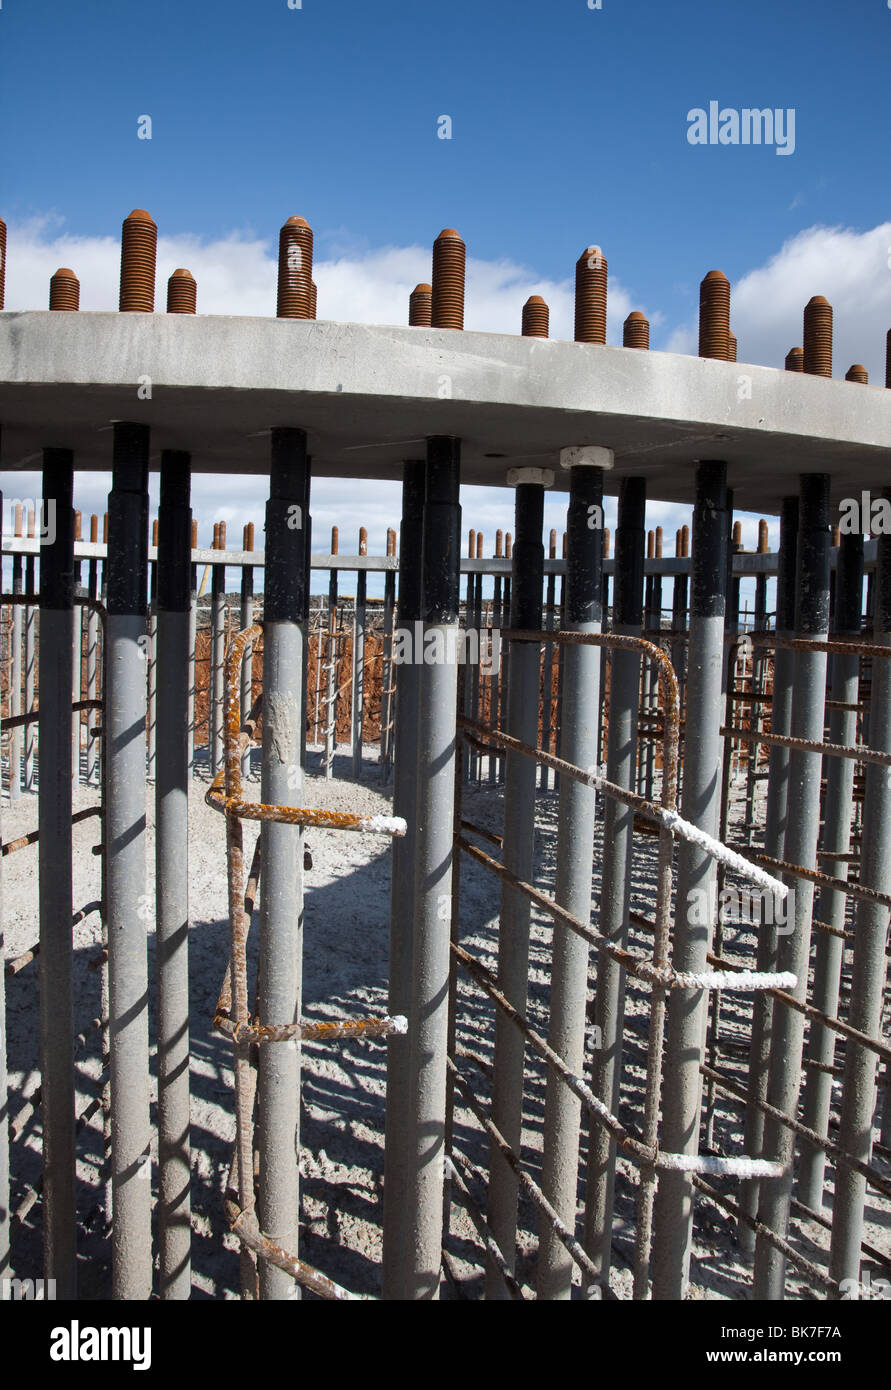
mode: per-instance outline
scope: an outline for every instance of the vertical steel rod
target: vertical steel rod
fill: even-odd
[[[615,566],[612,633],[640,638],[643,612],[646,485],[641,477],[621,480],[615,546]],[[603,948],[598,954],[595,1012],[595,1046],[591,1064],[591,1086],[615,1114],[621,1085],[625,982],[623,970]],[[642,658],[635,651],[616,648],[611,652],[609,719],[607,738],[607,778],[631,791],[635,785]],[[633,847],[633,810],[609,797],[604,802],[603,845],[610,848],[603,853],[599,930],[612,944],[624,946],[627,938]],[[616,1152],[615,1142],[602,1125],[589,1125],[585,1217],[585,1247],[597,1269],[602,1285],[608,1284],[611,1258]]]
[[[26,608],[25,625],[25,713],[33,713],[35,709],[36,665],[36,648],[38,613],[38,606],[29,604]],[[32,792],[35,788],[35,747],[36,727],[34,722],[29,722],[25,729],[25,789]],[[35,594],[35,556],[25,556],[25,593]],[[36,529],[34,512],[29,510],[27,528],[29,537],[33,537]]]
[[[325,778],[329,781],[333,776],[336,740],[337,704],[337,675],[339,642],[337,629],[338,573],[336,568],[332,568],[329,574],[327,656],[327,684],[325,706]],[[338,528],[332,526],[331,553],[338,554]]]
[[[240,626],[242,632],[253,625],[254,598],[253,581],[253,566],[243,564],[241,576],[241,593]],[[253,672],[253,643],[249,642],[245,646],[243,663],[241,671],[240,690],[242,717],[246,718],[252,706]],[[252,552],[254,545],[254,523],[247,523],[244,528],[243,543],[245,551]],[[250,763],[251,755],[249,746],[244,752],[242,759],[242,777],[247,778],[250,773]]]
[[[803,475],[801,481],[796,587],[796,630],[802,638],[825,640],[828,634],[829,559],[829,479],[824,475]],[[822,759],[819,754],[793,749],[791,754],[784,856],[791,863],[815,869],[819,827]],[[795,1115],[798,1107],[805,1019],[800,1013],[774,1001],[767,1095],[768,1103],[786,1114]],[[793,738],[822,741],[824,728],[826,660],[825,652],[800,650],[795,652],[791,730]],[[792,1185],[793,1133],[768,1115],[764,1129],[764,1156],[787,1165],[786,1176],[762,1183],[758,1209],[759,1221],[776,1233],[785,1237],[789,1218]],[[777,949],[777,967],[798,977],[794,996],[803,1001],[807,995],[814,885],[810,881],[788,877],[794,896],[794,929],[781,937]],[[755,1242],[754,1286],[755,1298],[779,1300],[784,1296],[785,1256],[759,1234]]]
[[[353,627],[351,724],[352,728],[352,774],[355,779],[361,778],[362,764],[365,642],[367,573],[364,569],[359,569],[356,576],[356,592]],[[367,534],[364,527],[360,529],[359,546],[359,555],[367,555]]]
[[[145,745],[146,698],[145,645],[148,566],[148,478],[149,428],[138,423],[115,423],[112,489],[108,501],[106,701],[105,707],[107,899],[110,1007],[112,1178],[112,1292],[117,1299],[148,1299],[152,1288],[150,1133],[149,1116],[148,982],[146,939],[146,768]]]
[[[513,546],[510,626],[537,629],[540,624],[544,562],[542,535],[544,486],[553,482],[553,474],[518,468],[508,476],[516,485],[516,532]],[[503,863],[510,872],[528,883],[532,876],[535,810],[536,762],[515,752],[508,752],[505,773]],[[525,1048],[522,1036],[500,1010],[496,1012],[492,1082],[492,1121],[513,1149],[520,1152],[523,1114]],[[499,929],[498,985],[514,1007],[524,1014],[527,1002],[530,917],[530,900],[506,882],[502,883]],[[506,730],[514,737],[533,747],[538,742],[540,649],[537,642],[511,641]],[[488,1212],[490,1230],[512,1273],[515,1268],[519,1183],[497,1146],[490,1145],[490,1170]],[[505,1285],[493,1263],[488,1264],[486,1278],[486,1297],[499,1300],[507,1296]]]
[[[765,990],[754,994],[743,1152],[752,1157],[761,1157],[765,1117],[758,1103],[766,1101],[774,1000]],[[799,512],[798,497],[786,497],[782,503],[777,575],[775,629],[781,638],[794,636]],[[769,750],[767,795],[764,836],[764,852],[777,860],[783,858],[788,809],[790,749],[774,745]],[[774,651],[771,714],[771,732],[786,737],[790,735],[795,652],[780,646]],[[759,921],[755,968],[761,971],[776,971],[779,928],[786,929],[790,922],[779,923],[772,919]],[[753,1219],[757,1214],[760,1186],[758,1178],[747,1178],[741,1183],[740,1210]],[[741,1249],[749,1255],[754,1251],[755,1233],[744,1220],[737,1223],[737,1237]]]
[[[196,682],[197,622],[197,565],[193,564],[190,567],[190,630],[188,732],[188,753],[190,770],[194,765],[194,752],[196,705]],[[197,548],[197,521],[192,522],[191,546],[193,551]]]
[[[191,513],[189,505],[191,460],[189,454],[164,450],[161,457],[156,628],[157,638],[156,925],[157,989],[160,1296],[164,1299],[188,1299],[191,1287],[190,1252],[190,1061],[188,946],[189,919],[188,796],[189,792],[188,735]]]
[[[44,1275],[56,1281],[56,1297],[76,1298],[74,1034],[72,911],[72,737],[71,714],[74,573],[73,456],[68,449],[45,449],[43,461],[43,505],[46,512],[55,509],[55,535],[42,549],[40,577],[41,634],[39,745],[40,764],[39,787],[40,1018],[43,1131]]]
[[[415,843],[415,905],[412,950],[412,988],[408,1033],[411,1075],[408,1141],[411,1145],[406,1218],[407,1295],[414,1299],[438,1298],[442,1238],[452,863],[457,694],[457,655],[460,555],[460,440],[439,435],[428,439],[423,526],[423,586],[424,662],[422,666],[417,755],[417,827]]]
[[[271,437],[270,493],[266,511],[266,546],[261,801],[278,805],[300,805],[303,788],[302,739],[303,626],[305,603],[305,530],[290,525],[294,507],[304,508],[307,488],[306,434],[298,429],[275,428]],[[293,1023],[300,1012],[303,921],[303,831],[297,826],[267,820],[262,825],[263,888],[261,892],[258,997],[259,1023]],[[262,1230],[276,1243],[297,1254],[299,1198],[298,1171],[300,1057],[298,1044],[284,1043],[259,1048],[258,1143],[260,1156],[259,1215]],[[260,1298],[280,1300],[292,1297],[296,1286],[286,1273],[266,1261],[260,1261]]]
[[[99,624],[98,615],[91,607],[87,614],[87,699],[96,700],[100,686],[99,645]],[[100,739],[91,735],[90,730],[101,723],[101,711],[90,709],[87,718],[88,737],[87,742],[87,782],[95,785],[99,779],[99,759]],[[89,561],[88,578],[88,595],[94,599],[98,598],[98,561],[94,558]],[[91,517],[90,539],[94,544],[98,538],[98,518],[94,513]]]
[[[720,805],[721,740],[720,725],[729,535],[725,462],[705,461],[697,466],[692,545],[692,571],[686,717],[687,727],[682,815],[712,836],[717,834]],[[702,989],[673,989],[669,999],[661,1148],[671,1153],[696,1154],[699,1149],[701,1090],[700,1066],[703,1056],[707,995]],[[654,1210],[653,1299],[682,1299],[687,1286],[693,1221],[693,1185],[688,1172],[661,1172]],[[679,971],[701,972],[706,969],[712,934],[715,862],[693,843],[685,842],[679,847],[675,929],[671,964]]]
[[[570,494],[567,518],[566,602],[566,630],[582,633],[599,633],[602,625],[603,497],[603,467],[612,467],[612,451],[594,451],[570,465]],[[584,1070],[588,964],[588,944],[558,921],[554,923],[548,1042],[577,1076]],[[555,901],[586,923],[590,920],[596,791],[564,776],[559,797]],[[578,1201],[580,1102],[553,1071],[548,1071],[543,1138],[543,1191],[566,1227],[574,1232]],[[580,644],[567,648],[564,676],[564,704],[559,757],[583,768],[596,766],[601,697],[600,647]],[[538,1258],[537,1291],[538,1299],[570,1299],[574,1266],[568,1252],[550,1227],[543,1226]]]
[[[23,609],[21,605],[14,605],[10,615],[10,640],[11,648],[9,713],[13,716],[22,714],[22,663]],[[22,728],[14,728],[9,734],[9,801],[18,800],[21,788],[21,774]],[[22,555],[14,555],[12,563],[12,592],[20,595],[23,591],[23,576]],[[22,535],[22,509],[20,504],[15,505],[14,532],[17,537]]]
[[[225,587],[226,568],[224,564],[213,564],[211,579],[211,617],[210,676],[208,684],[209,724],[209,757],[212,776],[223,766],[224,748],[225,651],[226,604]],[[219,522],[219,550],[226,551],[226,522]]]
[[[839,859],[821,857],[821,871],[837,879],[847,880],[851,832],[855,764],[848,758],[832,757],[826,759],[825,821],[821,844],[824,854],[838,853]],[[802,1123],[823,1137],[828,1137],[832,1086],[831,1067],[834,1061],[836,1034],[815,1020],[811,1021],[806,1052]],[[836,573],[835,598],[831,627],[833,635],[860,640],[863,591],[863,535],[841,536]],[[857,704],[860,660],[855,651],[849,655],[833,654],[831,668],[831,698],[850,707],[831,709],[829,742],[848,747],[857,743]],[[829,932],[819,931],[815,942],[814,979],[809,1001],[823,1013],[837,1017],[845,940]],[[801,1141],[797,1194],[801,1203],[818,1212],[822,1210],[826,1159],[825,1150]],[[817,919],[839,929],[845,925],[847,899],[843,892],[825,887],[818,895]]]
[[[421,684],[421,653],[416,650],[422,607],[422,532],[426,466],[419,460],[404,463],[399,558],[399,583],[396,638],[393,655],[396,715],[393,736],[394,775],[393,813],[406,820],[406,836],[393,839],[390,920],[388,1013],[408,1016],[411,1006],[412,977],[412,932],[415,915],[415,865],[418,785],[417,766],[419,707]],[[407,1038],[394,1036],[388,1040],[387,1051],[382,1287],[384,1299],[409,1298],[407,1239],[408,1196],[412,1162],[410,1151],[410,1058]]]
[[[72,616],[72,672],[71,703],[80,701],[82,694],[82,646],[83,642],[82,621],[82,608],[78,605],[74,605]],[[74,709],[71,716],[72,756],[72,781],[75,786],[80,782],[81,727],[82,712]],[[81,593],[82,568],[80,562],[75,561],[73,567],[73,594],[78,597]],[[74,541],[81,541],[81,514],[77,510],[74,515]]]
[[[880,1031],[887,966],[885,951],[888,923],[888,910],[861,899],[856,906],[851,987],[848,1023],[875,1038]],[[876,1056],[869,1050],[849,1039],[847,1043],[838,1141],[844,1150],[867,1163],[871,1158],[876,1092]],[[891,880],[891,770],[870,763],[866,771],[860,884],[887,894]],[[860,1244],[863,1235],[865,1179],[841,1160],[837,1166],[829,1272],[837,1279],[859,1279]],[[891,752],[891,662],[887,659],[873,660],[869,742],[874,751]],[[877,541],[878,555],[875,585],[874,643],[891,648],[891,535],[880,534]]]
[[[149,597],[146,652],[147,672],[147,778],[154,782],[156,775],[157,731],[157,700],[158,690],[157,667],[157,562],[149,562]],[[152,524],[152,544],[157,549],[157,518]]]

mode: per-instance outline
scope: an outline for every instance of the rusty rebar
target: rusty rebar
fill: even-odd
[[[466,251],[465,244],[456,229],[446,227],[437,237],[433,247],[431,307],[431,325],[436,328],[453,329],[463,329],[464,322],[465,274]]]
[[[592,245],[585,248],[576,264],[575,283],[575,311],[574,334],[575,341],[596,344],[606,344],[608,275],[608,263],[599,246]]]
[[[726,276],[719,270],[713,269],[707,273],[700,285],[699,328],[699,357],[728,361],[730,357],[730,284]]]
[[[543,298],[538,295],[533,295],[528,298],[523,307],[522,314],[521,336],[545,338],[549,337],[549,307]]]
[[[625,320],[623,326],[623,347],[648,350],[650,345],[649,339],[650,333],[649,321],[641,311],[632,311]]]
[[[832,307],[823,296],[813,296],[804,309],[804,332],[803,371],[807,374],[820,375],[826,377],[832,377],[832,351],[833,317]]]
[[[313,231],[303,217],[291,216],[280,229],[279,244],[276,317],[307,319],[312,318],[312,305]]]
[[[422,282],[417,285],[411,293],[409,300],[409,326],[431,326],[432,304],[432,286]]]
[[[124,221],[122,227],[119,303],[119,312],[154,312],[154,303],[157,241],[157,226],[148,212],[143,209],[134,209]]]
[[[190,314],[196,314],[197,294],[197,283],[188,268],[177,268],[168,279],[167,292],[167,313]]]
[[[72,270],[66,267],[60,267],[51,278],[49,294],[49,309],[55,311],[77,311],[79,307],[80,283]]]

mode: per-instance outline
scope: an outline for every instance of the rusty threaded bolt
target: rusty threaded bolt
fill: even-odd
[[[192,523],[191,542],[191,547],[193,551],[198,548],[198,521],[193,519]]]
[[[682,533],[683,555],[685,558],[689,558],[690,534],[690,529],[689,525],[685,523],[682,527]]]
[[[649,530],[647,533],[647,558],[652,560],[655,556],[655,534],[653,530]]]
[[[831,529],[831,546],[836,549],[840,547],[840,539],[841,535],[840,531],[840,527],[834,525]]]
[[[833,314],[832,307],[823,296],[813,296],[804,309],[804,362],[803,369],[806,374],[819,375],[826,377],[832,377],[832,348]]]
[[[742,548],[742,529],[741,522],[738,520],[734,522],[732,530],[732,547],[735,552],[739,552]]]
[[[332,526],[331,535],[331,555],[338,555],[339,537],[339,528],[336,526]]]
[[[36,537],[36,514],[35,510],[29,508],[27,514],[27,535],[29,539]],[[107,532],[103,539],[107,540]]]
[[[623,326],[623,347],[649,350],[650,325],[644,314],[640,311],[632,311],[625,320]]]
[[[226,522],[222,520],[219,524],[219,549],[225,551],[227,543],[226,538]]]
[[[464,314],[466,252],[465,243],[454,228],[445,228],[438,236],[433,247],[431,309],[431,326],[438,328],[463,329]]]
[[[409,326],[431,326],[432,300],[432,287],[428,284],[423,282],[418,284],[412,292],[409,299]]]
[[[220,522],[215,522],[213,526],[213,537],[212,548],[215,550],[220,548],[219,544],[220,526]]]
[[[484,557],[484,537],[482,532],[478,532],[477,535],[476,554],[476,558],[481,559]]]
[[[849,369],[845,377],[845,381],[855,382],[861,384],[868,384],[868,374],[867,369],[860,364],[854,364]]]
[[[122,224],[119,312],[154,312],[154,296],[157,242],[157,226],[147,211],[135,208]]]
[[[505,553],[505,558],[510,559],[512,556],[512,538],[510,532],[506,532],[504,537]]]
[[[802,347],[795,347],[790,350],[785,359],[785,370],[794,372],[803,373],[804,369],[804,351]]]
[[[74,510],[74,540],[78,541],[82,540],[82,513],[78,510]]]
[[[106,511],[103,515],[103,544],[107,544],[108,540],[108,514]],[[29,530],[29,535],[32,534]]]
[[[98,539],[98,514],[91,514],[90,525],[90,539],[91,543],[97,543]]]
[[[728,335],[728,361],[735,363],[737,360],[737,350],[738,346],[736,337],[731,331]]]
[[[5,282],[6,260],[7,234],[7,227],[4,220],[0,217],[0,310],[3,310],[5,302]]]
[[[167,286],[167,313],[190,314],[196,314],[197,294],[197,283],[188,268],[177,268],[169,278]]]
[[[475,529],[470,528],[468,539],[468,558],[475,558],[475,542],[476,534]]]
[[[503,542],[503,534],[501,530],[496,530],[495,547],[495,558],[502,558]]]
[[[151,543],[154,548],[157,548],[158,542],[158,520],[156,517],[152,523],[152,541]]]
[[[313,232],[304,218],[292,215],[280,229],[277,287],[277,317],[307,319],[311,317],[311,295],[313,248]]]
[[[549,338],[549,307],[541,296],[533,295],[528,298],[522,309],[522,323],[521,330],[522,336]]]
[[[367,556],[367,529],[364,527],[360,527],[359,534],[359,547],[358,554],[361,556]]]
[[[656,527],[655,538],[655,558],[662,558],[663,554],[663,543],[664,537],[663,528],[661,525]]]
[[[700,283],[699,332],[699,357],[729,361],[730,342],[730,283],[721,270],[710,270]]]
[[[60,267],[50,279],[49,304],[49,309],[53,311],[78,311],[80,287],[79,282],[73,271],[65,267]]]
[[[314,280],[310,282],[310,319],[315,320],[317,316],[317,286]]]
[[[395,557],[396,553],[397,537],[395,529],[389,527],[387,531],[386,553],[388,557]]]
[[[610,528],[604,528],[603,535],[603,559],[610,559],[610,553],[611,535]]]
[[[254,545],[254,524],[251,522],[244,524],[243,533],[243,549],[248,552],[253,551]]]
[[[768,553],[769,545],[769,532],[767,520],[761,519],[758,525],[758,553],[764,554]]]
[[[556,558],[557,535],[556,529],[551,528],[549,534],[549,558],[554,559]]]
[[[608,266],[607,261],[600,247],[591,245],[584,249],[576,264],[574,339],[578,342],[606,344]]]

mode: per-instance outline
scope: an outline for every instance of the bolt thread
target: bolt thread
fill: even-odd
[[[867,369],[860,364],[854,364],[849,369],[845,377],[846,381],[854,382],[865,385],[868,384],[868,374]]]
[[[803,373],[804,369],[804,351],[802,347],[795,347],[790,350],[785,359],[785,369],[788,371]]]
[[[833,314],[832,307],[823,296],[814,296],[808,303],[804,311],[804,354],[803,369],[805,373],[827,377],[832,377],[832,348]]]
[[[738,346],[736,337],[732,332],[728,334],[728,361],[735,363],[737,360],[737,350]]]
[[[700,284],[699,333],[699,357],[730,361],[730,283],[720,270],[710,270]]]
[[[412,292],[409,299],[409,326],[431,326],[432,302],[432,287],[425,283],[419,283]]]
[[[62,267],[57,270],[50,280],[49,303],[49,309],[53,311],[77,311],[79,307],[79,299],[80,287],[79,282],[73,271],[68,268]]]
[[[313,249],[313,231],[302,217],[291,216],[280,230],[277,289],[277,317],[306,319],[311,318],[311,296]]]
[[[177,268],[169,278],[167,286],[167,313],[196,314],[197,292],[197,284],[190,271],[185,268]]]
[[[154,296],[157,243],[157,227],[148,212],[142,209],[135,209],[122,223],[119,311],[150,313],[154,312]]]
[[[455,229],[448,228],[442,231],[434,243],[432,265],[431,323],[434,328],[464,329],[464,310],[466,251],[465,244]]]
[[[758,553],[767,553],[769,546],[769,535],[768,524],[766,520],[760,519],[758,526]]]
[[[311,280],[310,289],[310,319],[315,320],[317,316],[317,286],[315,282]]]
[[[600,248],[596,246],[588,246],[576,262],[574,339],[578,342],[605,344],[606,338],[608,264]]]
[[[649,350],[650,325],[644,314],[639,311],[634,311],[625,319],[623,327],[623,347]]]
[[[525,303],[522,310],[522,324],[521,331],[523,336],[545,338],[549,337],[549,307],[541,296],[533,295]]]

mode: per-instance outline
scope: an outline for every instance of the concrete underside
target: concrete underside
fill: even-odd
[[[163,447],[190,451],[195,472],[267,474],[269,428],[286,425],[307,430],[315,476],[399,479],[404,459],[423,456],[425,437],[445,433],[462,439],[462,482],[503,486],[509,466],[551,467],[560,489],[559,450],[567,445],[600,444],[616,450],[616,467],[604,480],[613,493],[621,476],[644,475],[652,498],[692,501],[695,461],[704,458],[725,458],[737,509],[775,512],[802,472],[829,473],[835,499],[891,482],[891,391],[760,367],[612,347],[456,331],[255,318],[32,311],[0,313],[0,467],[34,470],[45,446],[71,448],[78,470],[110,468],[112,422],[126,419],[151,425],[153,468]]]

